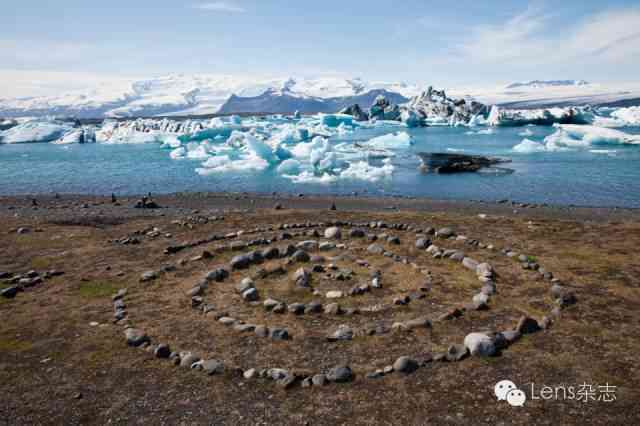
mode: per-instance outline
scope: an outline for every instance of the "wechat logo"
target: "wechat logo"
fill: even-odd
[[[494,388],[494,392],[499,402],[500,401],[506,401],[512,406],[517,407],[523,407],[526,401],[526,396],[524,392],[516,387],[516,385],[512,381],[504,380],[497,383]]]

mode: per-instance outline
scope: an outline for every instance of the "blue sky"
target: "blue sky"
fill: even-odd
[[[326,74],[341,74],[375,80],[402,80],[441,86],[489,84],[532,79],[584,79],[594,81],[635,81],[640,69],[640,6],[637,1],[599,1],[529,2],[484,0],[426,1],[331,0],[321,1],[262,0],[194,1],[156,0],[65,1],[5,0],[0,17],[0,69],[80,72],[113,76],[142,77],[176,72],[278,76],[314,76]]]

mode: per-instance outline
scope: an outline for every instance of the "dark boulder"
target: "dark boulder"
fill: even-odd
[[[421,163],[420,170],[426,173],[444,173],[476,172],[481,169],[491,167],[497,164],[508,162],[508,160],[492,157],[476,156],[460,154],[442,153],[418,153]],[[508,169],[499,169],[503,171],[511,171]]]

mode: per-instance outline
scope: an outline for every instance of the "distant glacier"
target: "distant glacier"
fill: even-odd
[[[393,103],[399,104],[423,92],[429,84],[420,85],[401,82],[372,82],[357,78],[332,77],[310,78],[261,78],[237,76],[173,74],[161,77],[146,79],[118,79],[92,82],[85,88],[62,89],[45,93],[20,93],[13,90],[4,90],[14,96],[0,98],[0,117],[41,117],[50,116],[80,118],[192,116],[239,113],[291,113],[298,111],[305,113],[334,112],[353,104],[370,105],[375,97],[382,94]],[[471,98],[488,105],[499,105],[514,108],[533,108],[576,105],[606,105],[627,106],[640,104],[640,83],[611,85],[587,82],[583,80],[534,80],[491,87],[456,87],[447,89],[447,93],[459,98]],[[7,79],[5,86],[12,83]]]

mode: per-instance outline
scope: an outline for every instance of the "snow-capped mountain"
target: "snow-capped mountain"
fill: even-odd
[[[386,90],[407,98],[419,92],[420,88],[403,83],[369,82],[359,79],[350,79],[335,77],[327,77],[312,79],[284,78],[258,79],[251,77],[176,74],[152,79],[121,81],[116,84],[107,83],[97,86],[53,96],[40,96],[0,99],[0,116],[10,117],[55,115],[82,118],[151,116],[164,115],[192,115],[215,114],[233,96],[241,98],[254,98],[267,93],[284,96],[292,100],[291,109],[284,105],[280,108],[291,112],[297,109],[313,112],[313,106],[318,100],[358,96],[374,90]],[[246,112],[238,110],[230,110],[225,112]],[[294,103],[302,108],[294,108]]]
[[[419,94],[429,85],[421,86],[398,82],[367,81],[359,78],[330,77],[312,78],[259,78],[247,76],[200,74],[196,75],[174,74],[151,79],[91,78],[83,85],[81,80],[70,84],[51,84],[43,77],[28,75],[20,80],[20,74],[3,75],[0,71],[0,117],[49,116],[84,118],[175,116],[249,112],[333,112],[350,103],[358,103],[365,108],[369,107],[372,94],[384,94],[395,104]],[[640,83],[622,84],[608,84],[588,83],[582,80],[534,80],[489,88],[448,88],[446,92],[458,98],[470,97],[489,105],[500,105],[521,108],[576,105],[610,105],[626,106],[640,104]],[[35,88],[45,87],[47,90],[31,90]],[[65,81],[74,78],[67,76]]]

